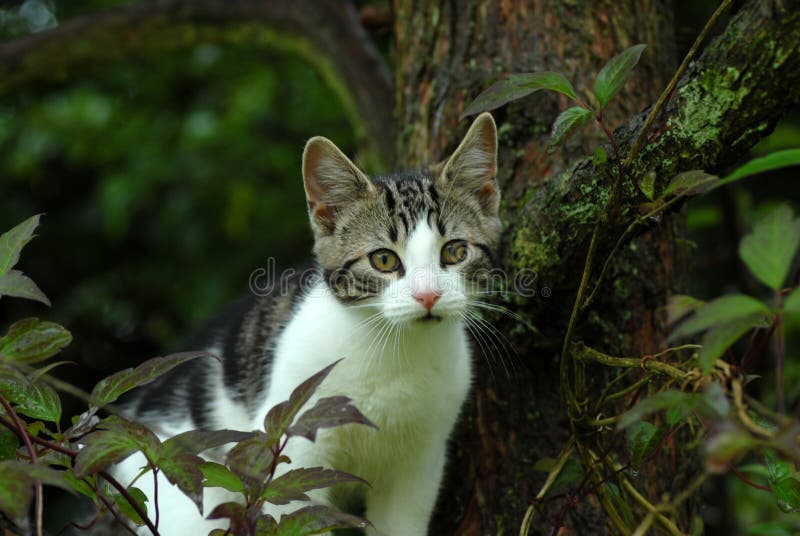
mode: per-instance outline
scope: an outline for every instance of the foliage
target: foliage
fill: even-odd
[[[722,178],[701,170],[688,170],[673,177],[659,193],[654,174],[646,174],[638,180],[638,191],[647,199],[618,240],[596,276],[592,287],[584,286],[592,273],[593,248],[598,232],[608,232],[605,218],[597,224],[564,344],[561,385],[574,429],[582,431],[568,440],[555,463],[537,463],[548,468],[548,478],[526,514],[520,534],[528,534],[537,513],[554,532],[566,526],[566,515],[590,494],[597,497],[616,533],[644,534],[656,523],[668,534],[682,534],[674,514],[685,500],[697,493],[709,475],[731,473],[752,488],[772,494],[775,507],[784,512],[800,512],[800,478],[798,474],[800,421],[786,416],[784,398],[785,336],[783,327],[787,318],[800,313],[800,268],[795,263],[800,245],[800,221],[787,204],[772,208],[739,243],[740,260],[772,294],[766,301],[745,294],[731,294],[705,302],[689,296],[676,296],[667,307],[668,320],[677,325],[667,342],[700,337],[700,343],[669,347],[658,354],[634,358],[613,357],[570,340],[572,321],[591,304],[616,253],[640,230],[679,202],[764,172],[800,164],[800,149],[783,149],[749,161]],[[561,143],[593,116],[607,137],[614,154],[615,185],[603,218],[609,213],[624,181],[630,178],[630,165],[640,145],[637,138],[628,154],[622,154],[601,113],[626,82],[646,46],[637,44],[611,59],[597,75],[593,95],[584,100],[577,96],[571,84],[558,73],[534,73],[513,75],[492,85],[469,105],[464,115],[490,110],[544,88],[562,93],[578,104],[562,112],[553,123],[551,146]],[[699,447],[707,468],[653,505],[647,498],[648,493],[626,475],[643,471],[647,461],[660,455],[679,437]],[[756,361],[763,360],[771,341],[775,348],[777,413],[744,392],[752,378],[745,373]],[[602,392],[599,400],[581,401],[576,393],[585,393],[585,367],[593,363],[623,369]],[[544,506],[563,497],[564,504],[556,518],[548,518]],[[633,366],[643,368],[645,376],[625,386],[623,382]],[[602,170],[607,164],[606,149],[598,147],[591,159]],[[759,530],[790,530],[799,524],[795,521],[765,526]],[[743,473],[756,472],[765,483],[757,484]],[[617,445],[623,431],[625,446],[623,458]],[[602,438],[611,425],[618,431],[609,438]],[[657,116],[658,104],[647,119],[646,126]],[[745,458],[754,462],[737,469]],[[699,517],[692,525],[703,527]],[[616,414],[604,418],[606,410]],[[747,335],[748,344],[739,343]],[[586,435],[589,429],[599,435]]]
[[[61,402],[48,373],[50,365],[38,370],[29,366],[53,356],[72,341],[69,332],[56,324],[29,319],[16,322],[0,342],[0,422],[3,432],[0,436],[0,512],[14,521],[25,521],[33,500],[42,503],[41,485],[55,486],[89,497],[97,508],[95,521],[109,512],[124,526],[146,526],[154,534],[158,534],[158,504],[149,504],[143,492],[131,483],[119,483],[106,469],[136,452],[142,452],[148,465],[134,480],[152,471],[156,490],[159,472],[191,499],[203,514],[203,487],[223,487],[242,495],[242,501],[219,504],[208,515],[209,519],[230,519],[230,526],[226,531],[216,530],[212,534],[253,535],[316,534],[337,528],[366,527],[367,521],[320,506],[306,506],[277,519],[261,511],[265,502],[281,506],[293,501],[309,501],[308,491],[344,483],[367,483],[357,476],[321,467],[293,468],[279,474],[278,467],[291,462],[282,453],[290,436],[300,436],[314,442],[318,430],[350,424],[374,426],[344,395],[317,399],[315,406],[301,413],[337,361],[306,380],[293,391],[289,399],[271,409],[264,420],[264,431],[191,430],[162,441],[145,426],[118,414],[98,418],[98,412],[126,392],[152,381],[187,361],[210,356],[202,352],[190,352],[151,359],[132,369],[122,370],[99,382],[86,398],[88,410],[73,419],[73,426],[61,432]],[[0,267],[12,268],[39,222],[36,215],[0,236]],[[207,461],[200,456],[205,451],[231,444],[223,464]],[[42,520],[37,514],[35,522],[40,532]],[[104,487],[99,484],[101,478],[110,484]],[[40,421],[54,423],[53,429]]]

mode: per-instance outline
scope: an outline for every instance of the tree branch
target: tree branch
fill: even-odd
[[[690,65],[651,131],[647,132],[638,155],[631,163],[626,182],[607,232],[602,233],[596,246],[599,255],[607,254],[620,234],[635,216],[638,205],[647,201],[635,185],[648,171],[656,174],[656,192],[662,191],[671,178],[681,171],[700,168],[714,173],[739,159],[761,138],[770,132],[779,118],[793,105],[800,101],[800,1],[767,2],[753,1],[747,3],[732,19],[723,33],[710,43],[699,59]],[[573,165],[560,176],[546,181],[526,204],[526,209],[508,237],[507,262],[518,269],[533,269],[547,287],[574,291],[593,230],[612,188],[612,179],[587,157]],[[624,155],[630,150],[648,114],[647,109],[614,133]],[[554,319],[549,308],[547,325],[563,326],[568,310],[562,311],[559,319]]]
[[[355,128],[360,144],[373,149],[383,167],[393,166],[395,132],[392,78],[373,42],[362,26],[358,13],[350,2],[331,0],[153,0],[102,11],[66,22],[54,29],[0,44],[0,96],[34,83],[62,79],[88,66],[210,42],[229,45],[277,48],[297,54],[317,68],[339,97]]]

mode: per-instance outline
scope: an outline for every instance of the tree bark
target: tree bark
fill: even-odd
[[[558,112],[567,106],[565,97],[539,93],[495,111],[500,131],[500,182],[504,193],[505,268],[513,274],[525,269],[536,271],[542,294],[510,304],[524,319],[523,326],[500,322],[501,337],[513,347],[509,375],[479,356],[474,395],[455,436],[444,489],[431,534],[516,534],[527,509],[546,476],[533,468],[537,460],[557,456],[572,433],[602,435],[581,424],[595,414],[569,420],[559,390],[559,355],[595,224],[599,222],[613,183],[613,161],[599,168],[585,156],[604,139],[598,128],[590,129],[553,154],[546,152],[549,128]],[[571,80],[579,94],[590,94],[595,74],[610,57],[639,42],[649,45],[631,81],[609,107],[605,119],[612,125],[624,124],[614,135],[624,157],[643,123],[647,104],[654,102],[675,70],[671,2],[565,1],[463,2],[396,0],[396,104],[399,129],[398,156],[411,166],[439,160],[452,150],[469,123],[458,119],[476,95],[505,73],[557,70]],[[797,2],[747,2],[723,32],[689,68],[633,164],[608,224],[598,235],[597,251],[600,265],[645,198],[635,185],[647,172],[655,172],[657,193],[678,172],[697,168],[715,172],[744,154],[798,98],[799,46]],[[662,312],[667,296],[680,289],[680,273],[687,260],[679,247],[683,218],[673,214],[639,235],[616,255],[593,306],[579,316],[572,338],[620,355],[644,356],[662,349],[666,328]],[[563,523],[575,534],[604,533],[608,524],[593,496],[582,493],[569,500],[555,501],[536,521],[530,533],[555,533]],[[698,466],[677,443],[673,458],[661,455],[640,480],[642,493],[656,503],[662,493],[687,486],[691,469]],[[588,371],[588,400],[595,398],[608,372],[598,366]],[[688,531],[697,503],[686,503],[678,516],[682,529]],[[618,446],[608,432],[594,444]]]

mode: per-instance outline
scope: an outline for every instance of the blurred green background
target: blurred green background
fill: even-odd
[[[334,140],[349,155],[355,151],[355,138],[337,98],[314,69],[298,58],[277,52],[205,44],[186,49],[107,65],[82,72],[81,76],[24,90],[0,99],[0,230],[6,230],[34,213],[46,213],[38,237],[25,249],[20,266],[52,299],[53,309],[22,300],[4,299],[0,302],[0,326],[24,316],[38,316],[62,323],[76,338],[61,358],[76,362],[59,368],[61,378],[86,388],[111,372],[170,350],[206,317],[248,290],[248,274],[275,256],[280,267],[308,261],[311,245],[300,173],[300,156],[305,139],[320,133]],[[789,168],[692,201],[687,208],[692,250],[690,294],[709,299],[729,291],[762,292],[737,259],[739,239],[772,204],[800,200],[797,171]],[[780,515],[770,496],[727,476],[709,493],[705,516],[711,531],[741,534],[798,534],[800,525],[794,517]],[[46,29],[72,17],[125,2],[110,0],[30,0],[0,2],[0,41]],[[717,2],[678,0],[675,14],[679,54],[686,51]],[[800,147],[800,118],[796,113],[781,122],[776,131],[752,152],[756,155],[780,148]],[[794,405],[800,400],[799,325],[788,325],[787,399]],[[775,403],[770,363],[765,363],[754,392],[766,404]],[[82,410],[74,401],[64,409],[67,416]],[[386,50],[389,36],[381,35],[381,46]],[[782,521],[759,528],[758,523]]]

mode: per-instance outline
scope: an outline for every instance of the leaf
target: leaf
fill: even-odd
[[[72,340],[71,333],[58,324],[51,322],[41,322],[35,318],[28,318],[16,322],[10,327],[8,333],[0,339],[0,359],[31,364],[44,360],[56,354],[63,348],[70,344]]]
[[[785,312],[794,313],[800,314],[800,287],[797,287],[792,291],[786,299],[783,306]]]
[[[721,424],[716,432],[711,435],[705,445],[707,470],[712,473],[720,474],[728,471],[729,466],[734,463],[753,447],[759,443],[745,431],[728,421]]]
[[[607,155],[606,151],[602,145],[598,145],[593,152],[592,157],[592,161],[597,167],[601,166],[607,162]]]
[[[0,428],[0,461],[5,460],[12,460],[16,458],[16,452],[19,445],[19,437],[13,432],[6,428]]]
[[[198,456],[191,454],[179,454],[172,457],[159,459],[157,465],[171,483],[175,485],[190,499],[194,502],[201,514],[203,513],[203,474],[199,468],[205,461]]]
[[[221,487],[230,491],[237,492],[244,492],[244,486],[241,480],[225,466],[214,462],[205,462],[199,467],[205,479],[203,483],[204,487]]]
[[[743,335],[753,329],[759,327],[768,327],[763,315],[760,314],[742,318],[713,328],[706,332],[701,341],[701,348],[699,352],[699,361],[703,374],[709,374],[718,358],[739,339]]]
[[[708,173],[702,170],[690,170],[674,176],[664,191],[664,196],[684,196],[700,194],[708,191],[719,181],[719,177]]]
[[[710,415],[710,417],[716,420],[726,418],[730,414],[731,408],[730,402],[721,384],[717,381],[713,381],[708,386],[702,396],[702,402],[704,407]]]
[[[618,487],[614,484],[610,482],[605,482],[603,486],[605,493],[610,496],[613,502],[622,515],[626,523],[630,526],[634,524],[633,519],[634,521],[633,513],[629,504],[622,496]]]
[[[18,520],[26,516],[33,496],[33,481],[25,472],[13,469],[7,465],[15,462],[5,461],[0,463],[0,472],[3,476],[0,480],[0,512],[6,515],[13,520]]]
[[[642,178],[639,183],[639,189],[645,196],[649,201],[653,201],[655,196],[655,185],[656,175],[655,171],[651,170],[644,174]]]
[[[792,477],[785,477],[772,485],[772,490],[777,502],[778,507],[785,513],[791,513],[800,511],[800,481]]]
[[[116,493],[112,495],[115,503],[123,515],[124,515],[138,526],[143,526],[144,522],[141,517],[122,494]],[[145,513],[147,513],[147,508],[146,503],[148,500],[145,494],[138,488],[132,486],[126,489],[134,500]]]
[[[60,399],[55,391],[49,386],[39,381],[33,382],[19,371],[9,366],[5,366],[0,363],[0,394],[15,405],[16,412],[23,414],[34,419],[40,419],[52,422],[59,422],[62,409]]]
[[[297,419],[296,423],[287,430],[288,436],[303,436],[311,441],[315,441],[317,431],[322,428],[330,428],[348,424],[362,424],[377,429],[378,427],[359,411],[354,405],[350,404],[350,398],[343,396],[335,396],[319,399],[316,404]]]
[[[668,340],[673,340],[685,336],[694,334],[715,327],[758,315],[768,316],[772,313],[764,303],[749,296],[738,294],[734,294],[718,298],[700,307],[694,316],[685,321],[669,336]]]
[[[244,505],[234,502],[227,502],[216,506],[207,517],[207,519],[230,519],[230,528],[224,533],[238,535],[251,533],[248,526],[247,511]]]
[[[147,360],[135,368],[124,369],[100,381],[94,388],[90,396],[90,406],[100,407],[113,402],[124,393],[139,386],[147,384],[176,367],[190,360],[203,356],[212,356],[205,352],[186,352],[169,355],[165,357],[158,357]]]
[[[664,429],[645,421],[641,421],[634,424],[628,431],[628,441],[632,467],[638,470],[641,466],[644,460],[654,452],[658,446],[664,434]]]
[[[229,451],[227,455],[227,461],[230,468],[236,475],[260,482],[262,482],[271,472],[274,459],[274,455],[267,441],[266,434],[259,432],[256,436],[250,439],[240,442]]]
[[[787,205],[781,205],[767,215],[756,224],[753,232],[742,239],[739,248],[739,253],[741,258],[755,276],[773,290],[780,290],[786,278],[794,258],[800,245],[800,219],[795,219],[792,209]]]
[[[4,296],[24,298],[41,302],[50,307],[51,303],[47,297],[31,279],[18,270],[11,270],[0,276],[0,296]]]
[[[794,469],[791,463],[781,459],[776,454],[774,450],[767,450],[765,453],[765,462],[768,472],[769,480],[773,483],[783,479],[789,477],[794,473]]]
[[[657,393],[642,400],[623,415],[617,425],[617,429],[624,429],[639,421],[646,416],[656,412],[673,408],[679,408],[685,416],[698,404],[698,395],[675,390],[668,390]]]
[[[461,115],[460,119],[482,112],[492,110],[512,101],[517,100],[537,91],[544,89],[555,91],[577,100],[577,96],[570,82],[560,73],[549,71],[542,72],[513,74],[502,80],[496,82],[480,94],[476,98]]]
[[[157,457],[160,442],[156,436],[145,427],[116,418],[115,422],[104,421],[99,425],[110,429],[95,431],[83,437],[80,442],[85,446],[79,451],[75,461],[74,471],[77,478],[82,478],[102,470],[109,465],[120,461],[126,458],[135,451],[140,450],[151,459]]]
[[[553,147],[559,144],[575,131],[584,125],[588,119],[593,115],[592,111],[579,106],[575,106],[567,109],[558,116],[553,124],[551,135],[550,146]]]
[[[365,519],[336,511],[322,505],[315,505],[301,508],[287,515],[282,516],[275,534],[282,536],[302,536],[319,534],[337,529],[354,528],[366,528],[370,525]]]
[[[800,149],[788,149],[771,153],[762,157],[753,159],[738,168],[721,180],[717,186],[721,186],[741,179],[752,175],[785,167],[800,165]]]
[[[27,219],[10,230],[0,236],[0,275],[6,274],[9,270],[17,264],[21,250],[33,238],[33,233],[38,226],[41,215],[36,215]]]
[[[341,360],[341,358],[323,369],[319,372],[313,375],[293,390],[288,401],[285,401],[271,408],[264,420],[264,427],[267,434],[267,444],[271,446],[275,444],[278,440],[286,431],[299,411],[311,397],[318,387],[331,371]]]
[[[243,432],[231,430],[192,430],[175,435],[167,440],[162,444],[161,456],[168,457],[181,453],[188,454],[199,454],[204,451],[224,445],[228,443],[239,442],[254,436],[253,432]]]
[[[566,461],[559,474],[553,483],[547,495],[554,494],[565,489],[574,487],[581,482],[584,476],[584,471],[580,462],[573,458],[571,458]]]
[[[700,307],[706,304],[705,302],[687,295],[672,295],[668,297],[666,309],[667,317],[667,324],[672,325],[681,320],[689,314],[695,311]]]
[[[628,79],[631,73],[633,68],[638,62],[643,51],[647,46],[643,44],[638,44],[627,49],[613,58],[611,58],[598,74],[595,81],[595,94],[600,104],[603,109],[620,90]]]
[[[365,480],[351,474],[331,469],[325,469],[321,467],[301,468],[292,470],[271,481],[260,497],[275,505],[284,505],[294,501],[307,501],[311,499],[305,493],[311,490],[329,487],[340,483],[353,482],[368,484]]]

